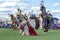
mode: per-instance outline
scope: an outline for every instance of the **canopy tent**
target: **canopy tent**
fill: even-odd
[[[53,20],[60,20],[57,18],[53,18]]]

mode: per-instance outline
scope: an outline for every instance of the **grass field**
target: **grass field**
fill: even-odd
[[[49,30],[49,32],[45,33],[41,30],[37,30],[38,36],[22,36],[21,33],[20,35],[18,30],[8,29],[0,28],[0,40],[60,40],[60,30]]]

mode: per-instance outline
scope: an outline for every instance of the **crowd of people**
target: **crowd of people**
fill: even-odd
[[[41,16],[42,17],[41,12],[40,13],[39,17],[34,17],[34,18],[32,18],[33,19],[35,20],[35,28],[32,27],[31,23],[30,23],[31,21],[30,19],[31,19],[31,17],[28,17],[26,14],[25,15],[22,14],[22,10],[21,9],[17,9],[18,12],[17,14],[16,17],[13,14],[10,14],[10,17],[11,17],[11,21],[14,26],[13,29],[17,30],[16,29],[19,29],[21,34],[22,33],[22,35],[33,35],[33,36],[36,36],[38,34],[36,32],[34,29],[36,29],[36,30],[40,28],[40,25],[42,25],[43,26],[44,32],[47,32],[48,31],[48,26],[46,25],[47,23],[46,23],[48,21],[44,20],[44,17],[46,18],[46,16],[43,17],[43,20],[44,20],[44,24],[43,23],[42,24],[39,18]],[[30,21],[29,20],[30,20]],[[40,23],[41,23],[41,24]],[[44,24],[45,24],[45,25]]]
[[[48,28],[50,24],[50,22],[52,18],[50,19],[50,16],[48,16],[48,13],[46,12],[46,9],[45,6],[43,4],[44,1],[42,1],[42,3],[41,2],[40,13],[39,13],[39,17],[35,17],[35,15],[33,15],[34,17],[30,17],[30,15],[29,15],[29,17],[26,14],[24,16],[21,9],[18,8],[17,10],[18,12],[17,14],[16,17],[13,14],[10,15],[12,23],[15,26],[13,27],[14,29],[20,29],[20,33],[22,33],[22,35],[33,35],[33,36],[37,36],[37,34],[36,31],[34,29],[36,29],[36,30],[39,29],[39,27],[42,27],[44,31],[44,32],[48,32]],[[32,25],[31,24],[30,22],[32,21],[30,19],[34,19],[36,21],[32,22],[33,23]],[[34,25],[33,24],[34,24],[34,22],[35,22],[35,27],[33,27]],[[28,14],[30,14],[29,12]],[[41,20],[42,17],[42,20]],[[33,26],[32,25],[33,25]]]

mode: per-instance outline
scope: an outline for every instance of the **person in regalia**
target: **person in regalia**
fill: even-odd
[[[43,20],[44,26],[43,24],[44,32],[47,32],[48,31],[48,27],[47,24],[48,26],[47,21],[47,17],[46,8],[45,8],[43,3],[45,2],[43,0],[41,3],[40,11],[42,12],[41,16]]]
[[[16,21],[17,23],[16,18],[13,14],[10,15],[12,23],[14,26],[13,28],[16,29]]]
[[[20,14],[21,20],[19,19],[19,22],[18,23],[19,23],[19,26],[21,30],[20,31],[23,31],[21,32],[22,33],[22,35],[32,35],[32,36],[36,36],[38,34],[35,32],[34,28],[31,27],[30,23],[28,21],[28,19],[24,15]],[[21,21],[22,20],[22,21]]]

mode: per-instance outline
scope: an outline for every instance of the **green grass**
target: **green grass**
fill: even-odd
[[[49,32],[45,33],[41,30],[37,30],[38,36],[22,36],[21,33],[20,35],[18,30],[8,29],[0,28],[0,40],[60,40],[60,30],[49,30]]]

